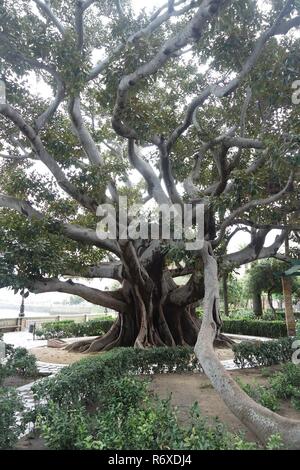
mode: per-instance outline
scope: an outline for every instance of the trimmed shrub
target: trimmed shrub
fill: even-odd
[[[171,405],[169,400],[162,400],[148,392],[147,384],[140,380],[135,378],[124,377],[123,379],[110,381],[112,388],[108,394],[102,395],[102,400],[92,414],[87,413],[85,408],[78,404],[71,407],[61,406],[54,402],[48,403],[48,409],[41,413],[38,418],[38,426],[50,449],[66,450],[103,450],[107,449],[124,450],[159,450],[163,449],[190,450],[202,450],[249,449],[257,448],[255,444],[245,442],[241,436],[229,433],[221,423],[210,424],[203,418],[195,405],[191,410],[191,423],[184,426],[180,425],[175,409]]]
[[[235,379],[246,393],[257,402],[268,408],[272,411],[276,412],[280,410],[280,400],[290,400],[292,406],[298,410],[300,410],[300,369],[298,364],[288,363],[283,365],[281,370],[272,374],[268,381],[268,384],[263,386],[255,384],[252,385],[243,383],[240,379]]]
[[[47,405],[40,404],[37,409],[36,426],[40,430],[50,449],[61,449],[102,450],[106,449],[125,450],[159,450],[163,449],[190,450],[199,450],[256,449],[257,445],[245,441],[243,436],[230,433],[221,423],[209,424],[201,415],[197,403],[190,409],[191,421],[181,426],[177,415],[169,400],[162,400],[149,391],[147,381],[133,375],[137,373],[188,371],[198,367],[193,356],[191,348],[161,348],[149,350],[136,350],[132,348],[120,348],[102,355],[85,359],[64,369],[53,378],[49,378],[36,385],[34,390],[37,400],[47,400]],[[270,443],[270,447],[275,448],[281,444],[274,441]]]
[[[4,365],[0,363],[0,388],[5,378],[7,377],[8,373],[7,369]]]
[[[110,318],[106,319],[93,320],[83,323],[76,323],[73,321],[68,320],[56,322],[51,322],[43,324],[40,329],[37,330],[36,335],[41,338],[47,339],[58,338],[94,336],[99,336],[106,333],[111,327],[115,320]],[[226,333],[275,338],[283,337],[287,335],[286,324],[282,321],[273,321],[244,319],[223,319],[223,332]]]
[[[114,320],[109,318],[110,319],[97,320],[93,320],[86,322],[79,323],[75,323],[75,321],[69,320],[50,322],[42,324],[40,329],[36,330],[36,336],[45,339],[61,338],[76,337],[95,336],[99,336],[106,333],[110,328],[114,322]]]
[[[35,377],[39,374],[36,362],[36,357],[28,352],[26,348],[22,348],[18,347],[19,348],[12,348],[9,353],[5,366],[6,372],[7,370],[7,375],[14,375],[12,374],[20,375],[24,377]]]
[[[223,322],[222,330],[224,333],[245,335],[262,337],[275,338],[279,338],[287,336],[287,332],[286,323],[282,321],[268,321],[262,320],[240,319],[224,319]]]
[[[233,346],[234,356],[234,361],[236,365],[242,368],[249,366],[251,367],[268,366],[291,361],[293,352],[292,345],[294,338],[289,337],[276,340],[261,342],[262,343],[242,342]]]
[[[270,384],[274,393],[278,398],[283,399],[290,399],[293,406],[298,410],[300,410],[300,368],[298,364],[288,363],[283,366],[282,370],[270,378]]]
[[[184,347],[178,347],[174,348],[157,348],[141,350],[132,348],[118,348],[101,355],[87,358],[62,369],[55,377],[46,379],[34,385],[33,390],[37,398],[51,400],[60,403],[90,402],[96,400],[100,392],[107,382],[113,378],[120,378],[127,374],[141,374],[187,372],[194,370],[198,370],[200,366],[194,355],[192,348]]]
[[[276,412],[280,409],[280,405],[278,399],[278,398],[272,389],[259,385],[246,384],[241,381],[237,379],[236,381],[247,394],[258,403],[272,411]]]
[[[17,441],[20,435],[24,431],[23,425],[18,423],[16,413],[22,411],[23,407],[21,402],[15,390],[9,389],[0,388],[0,448],[1,450],[13,448]]]

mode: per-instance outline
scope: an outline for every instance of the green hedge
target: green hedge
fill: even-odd
[[[43,399],[52,400],[59,403],[85,402],[95,400],[103,385],[110,379],[124,376],[126,374],[138,374],[187,372],[199,369],[199,365],[192,348],[184,347],[177,347],[173,348],[155,348],[147,350],[140,350],[132,348],[117,348],[102,355],[90,357],[82,360],[67,367],[60,371],[55,377],[46,379],[35,385],[33,389],[35,394],[38,399]]]
[[[202,417],[199,407],[195,404],[190,410],[191,421],[181,424],[176,411],[171,404],[170,399],[161,400],[149,390],[147,382],[134,375],[144,373],[155,373],[191,371],[200,368],[190,348],[160,348],[148,350],[138,350],[131,348],[119,348],[101,355],[87,358],[60,371],[55,377],[46,379],[35,385],[33,389],[36,401],[36,410],[27,418],[35,423],[50,449],[71,450],[103,450],[107,449],[122,450],[160,450],[164,449],[185,450],[229,450],[258,449],[254,443],[245,442],[241,435],[229,433],[219,421],[212,424]],[[268,449],[279,448],[280,441],[279,436],[274,444],[274,435],[267,446]]]
[[[87,322],[77,323],[71,320],[58,321],[45,323],[41,325],[41,328],[36,331],[36,336],[44,339],[61,338],[75,337],[96,336],[101,335],[105,333],[109,330],[112,325],[114,321],[113,319],[99,319],[97,320],[92,320]]]
[[[235,334],[264,337],[273,338],[279,338],[287,336],[286,322],[280,321],[271,321],[243,319],[239,320],[235,319],[224,319],[222,330],[224,333]]]
[[[22,432],[24,432],[24,427],[23,423],[20,423],[17,417],[17,412],[23,412],[24,408],[20,398],[15,390],[11,388],[4,388],[0,387],[0,450],[12,449],[18,440]]]
[[[277,364],[291,361],[294,350],[293,351],[292,345],[294,341],[294,338],[288,337],[276,340],[261,342],[263,343],[242,342],[233,346],[234,356],[234,361],[236,365],[242,368],[249,366],[254,367],[265,367]]]
[[[76,323],[70,320],[55,322],[44,323],[39,330],[37,330],[36,335],[45,339],[74,337],[97,336],[107,332],[111,327],[115,320],[109,318],[109,319],[92,320],[84,323]],[[222,331],[225,333],[237,334],[262,337],[277,338],[283,337],[287,335],[286,326],[285,322],[281,321],[249,320],[251,319],[225,319],[223,322],[223,326]]]

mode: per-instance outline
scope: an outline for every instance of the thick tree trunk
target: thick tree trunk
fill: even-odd
[[[291,278],[287,277],[282,277],[282,282],[284,299],[285,309],[285,314],[287,330],[288,336],[295,336],[296,332],[296,323],[293,309],[292,298],[292,285]]]
[[[180,305],[171,300],[168,294],[178,288],[170,276],[164,272],[164,260],[162,255],[158,253],[147,267],[147,270],[140,264],[131,243],[125,241],[122,245],[123,263],[125,267],[125,278],[123,291],[128,307],[125,313],[120,313],[117,320],[107,334],[93,340],[79,341],[67,346],[66,350],[89,353],[109,350],[117,346],[132,346],[138,348],[184,346],[194,346],[201,326],[201,321],[197,318],[194,304],[186,305]],[[233,342],[222,336],[217,339],[229,347]]]
[[[195,348],[195,353],[204,371],[210,380],[216,390],[232,412],[250,429],[255,433],[262,443],[266,443],[270,436],[279,433],[286,447],[293,449],[300,449],[300,421],[285,418],[271,411],[252,400],[238,385],[225,369],[219,360],[214,350],[213,343],[220,327],[218,271],[216,260],[213,256],[210,245],[207,243],[202,251],[202,256],[204,264],[205,295],[204,304],[204,316],[202,324]]]
[[[165,306],[151,304],[147,310],[139,295],[139,303],[134,306],[131,312],[124,314],[119,314],[118,318],[111,328],[108,333],[95,339],[89,339],[75,342],[65,347],[69,351],[90,353],[93,352],[108,351],[114,347],[129,346],[139,348],[156,347],[163,346],[167,347],[188,345],[194,347],[201,323],[198,320],[190,311],[192,306],[184,308],[169,305]]]
[[[253,310],[256,317],[262,317],[263,315],[262,303],[261,294],[260,292],[255,292],[252,299],[253,301]]]
[[[267,293],[269,306],[273,314],[274,318],[276,318],[276,311],[273,304],[272,289],[269,289]]]

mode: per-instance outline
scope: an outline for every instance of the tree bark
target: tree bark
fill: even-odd
[[[157,347],[194,346],[197,338],[201,323],[193,311],[193,306],[184,307],[169,304],[164,305],[161,298],[152,300],[147,304],[144,302],[143,295],[135,288],[135,292],[131,294],[134,299],[131,310],[125,314],[119,313],[118,318],[107,333],[94,339],[90,339],[78,341],[66,346],[65,349],[69,351],[85,353],[107,351],[117,346],[142,348]]]
[[[262,317],[263,315],[262,302],[261,297],[261,293],[259,292],[254,292],[253,295],[252,299],[253,301],[253,310],[256,317]]]
[[[284,299],[285,309],[285,314],[287,330],[288,336],[295,336],[296,332],[296,323],[294,314],[293,310],[292,299],[292,283],[290,278],[286,277],[282,277],[282,282]]]
[[[276,316],[276,311],[273,304],[272,291],[272,289],[269,289],[267,293],[268,298],[268,302],[271,310],[275,319]]]
[[[224,272],[222,280],[223,282],[223,296],[224,310],[224,314],[225,316],[229,316],[229,311],[228,292],[228,274]]]
[[[195,348],[195,353],[204,371],[214,387],[229,408],[237,418],[256,434],[262,443],[267,443],[269,437],[275,434],[280,434],[282,441],[287,448],[294,449],[300,449],[300,421],[285,418],[271,411],[252,400],[238,385],[225,369],[218,358],[214,350],[213,344],[220,327],[218,270],[217,263],[213,255],[210,245],[206,243],[202,251],[202,256],[204,264],[204,280],[205,284],[204,315],[201,327]]]
[[[117,320],[108,333],[93,340],[79,341],[67,346],[68,351],[91,352],[106,351],[116,346],[130,346],[138,348],[158,347],[162,346],[167,347],[189,345],[194,347],[201,323],[196,316],[194,304],[186,305],[178,304],[170,299],[169,293],[174,289],[178,288],[171,277],[164,274],[164,259],[162,255],[156,254],[148,265],[146,269],[141,265],[131,243],[124,242],[122,248],[125,280],[123,284],[122,293],[127,306],[124,312],[120,312]]]

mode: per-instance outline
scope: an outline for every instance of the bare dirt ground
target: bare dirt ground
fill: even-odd
[[[150,389],[162,398],[167,398],[171,395],[171,401],[173,405],[177,407],[179,419],[183,424],[188,422],[190,407],[197,401],[203,414],[212,424],[216,417],[232,432],[242,432],[248,441],[258,442],[253,434],[245,428],[243,424],[233,415],[212,387],[209,381],[204,374],[196,373],[185,373],[183,374],[169,374],[155,375],[151,377]],[[235,378],[239,378],[245,383],[255,383],[259,385],[263,385],[267,383],[266,371],[269,376],[280,369],[280,366],[274,366],[265,369],[262,376],[262,369],[250,369],[231,371],[230,374]],[[26,436],[20,440],[16,448],[19,450],[42,450],[46,449],[45,442],[38,436]],[[288,402],[281,401],[279,414],[283,416],[300,420],[300,411],[296,411]],[[83,355],[76,355],[76,357]]]
[[[214,390],[209,381],[204,374],[196,373],[186,373],[182,374],[169,374],[155,375],[150,378],[151,382],[150,389],[162,398],[167,398],[171,395],[171,401],[173,405],[177,407],[179,419],[182,423],[186,423],[189,419],[189,412],[192,405],[197,401],[203,416],[213,423],[216,417],[232,432],[240,432],[244,433],[246,439],[250,441],[256,441],[255,436],[249,431],[244,426],[230,411],[219,396]],[[29,351],[36,356],[39,361],[66,364],[71,364],[81,359],[96,354],[87,354],[73,353],[60,349],[50,348],[46,346],[35,348]],[[275,366],[264,369],[264,374],[262,374],[262,369],[248,369],[231,371],[230,374],[235,378],[239,378],[245,383],[255,383],[259,385],[265,385],[268,381],[268,375],[270,376],[276,371],[280,369],[280,366]],[[45,448],[43,440],[38,437],[32,438],[26,437],[19,441],[17,448],[24,450],[35,450]],[[279,413],[283,416],[300,420],[300,411],[296,411],[288,402],[282,402]],[[233,351],[229,348],[217,348],[216,350],[218,355],[221,360],[228,360],[233,359]]]
[[[208,418],[209,422],[213,423],[216,416],[231,432],[243,432],[247,440],[256,441],[255,436],[249,431],[245,427],[230,411],[214,389],[205,375],[196,373],[191,373],[187,374],[176,374],[156,375],[152,377],[150,388],[162,398],[167,398],[171,395],[171,403],[177,407],[179,419],[184,423],[189,419],[189,409],[197,401],[203,416]],[[255,383],[259,385],[263,385],[267,383],[268,379],[261,374],[261,369],[246,369],[229,372],[233,377],[241,379],[245,383]],[[279,414],[283,416],[300,420],[300,411],[296,411],[288,402],[281,402]],[[270,374],[281,368],[280,365],[268,368]]]
[[[93,353],[85,354],[68,352],[68,351],[61,349],[54,348],[50,348],[46,346],[42,346],[44,347],[39,347],[30,349],[30,353],[34,354],[39,361],[43,362],[61,364],[71,364],[83,358],[94,355],[100,353]],[[233,359],[233,351],[229,348],[218,348],[217,351],[218,357],[222,360],[226,360]]]
[[[50,348],[45,346],[43,347],[39,347],[30,349],[30,353],[36,356],[37,360],[42,362],[60,364],[71,364],[78,361],[83,358],[93,355],[95,355],[95,353],[85,354],[68,352],[68,351],[62,349]]]

